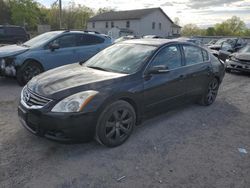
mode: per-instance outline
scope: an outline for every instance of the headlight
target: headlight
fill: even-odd
[[[89,90],[90,91],[86,91],[75,94],[68,97],[62,100],[54,106],[54,108],[50,111],[55,112],[77,112],[82,111],[82,110],[93,98],[98,92],[97,91]]]

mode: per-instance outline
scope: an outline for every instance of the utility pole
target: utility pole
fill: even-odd
[[[62,28],[62,4],[61,0],[59,0],[59,26],[61,30]]]

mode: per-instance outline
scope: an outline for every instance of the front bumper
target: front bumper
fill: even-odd
[[[8,62],[11,60],[9,58],[7,61],[3,59],[5,58],[0,58],[0,76],[6,76],[15,77],[16,75],[16,69],[12,62]]]
[[[58,141],[71,141],[75,140],[84,141],[90,141],[94,137],[96,121],[95,113],[88,113],[84,114],[80,113],[71,114],[61,113],[50,113],[52,112],[45,113],[39,110],[35,110],[27,109],[20,103],[18,107],[18,115],[21,123],[27,130],[36,135],[46,137],[46,138]]]
[[[226,69],[238,70],[239,71],[250,72],[250,64],[247,64],[243,63],[230,60],[229,59],[226,63]]]

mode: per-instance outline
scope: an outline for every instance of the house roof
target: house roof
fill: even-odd
[[[97,15],[93,17],[88,20],[89,22],[98,21],[103,21],[120,20],[131,20],[140,19],[145,16],[157,10],[161,11],[168,20],[172,23],[174,22],[165,14],[165,12],[160,8],[150,8],[146,9],[138,9],[134,10],[120,11],[113,11],[107,12]]]
[[[172,26],[178,28],[182,28],[182,27],[174,23],[173,22]]]

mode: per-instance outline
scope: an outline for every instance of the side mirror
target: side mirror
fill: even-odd
[[[157,74],[168,73],[170,71],[168,67],[164,65],[157,65],[159,66],[154,66],[150,68],[147,72],[149,74]]]
[[[60,48],[59,44],[53,43],[52,42],[49,46],[49,48],[52,52],[53,51]]]

